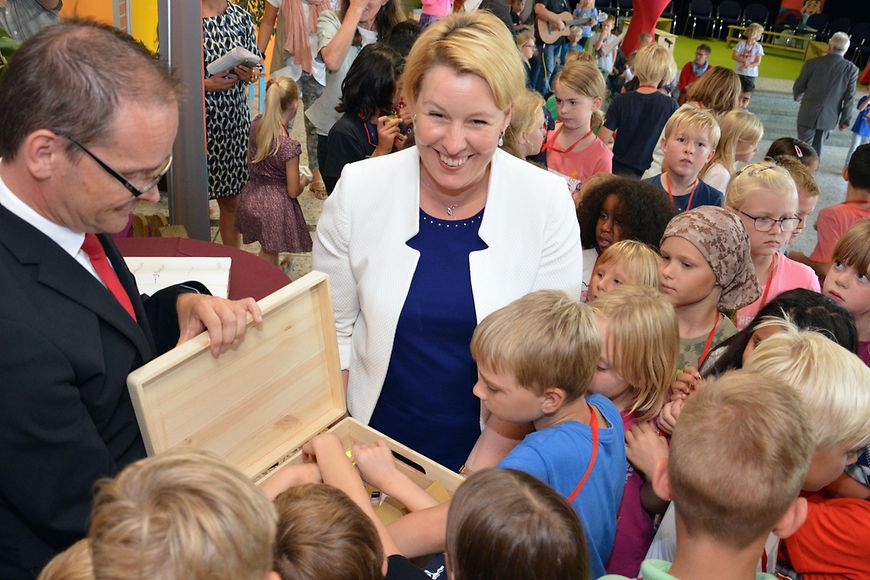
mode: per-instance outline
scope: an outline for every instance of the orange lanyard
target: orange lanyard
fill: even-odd
[[[566,498],[567,503],[571,504],[578,495],[585,485],[592,471],[596,461],[598,449],[599,437],[599,425],[596,413],[593,407],[587,401],[587,406],[590,412],[590,425],[592,433],[592,451],[589,464],[586,471],[577,485],[571,493]]]
[[[688,202],[684,211],[688,211],[693,208],[691,206],[695,192],[699,184],[699,180],[696,179],[690,193]],[[668,175],[666,173],[663,178],[667,179],[666,187],[669,198],[673,206],[676,207],[676,204],[671,189],[671,181]]]
[[[594,130],[590,128],[589,132],[588,132],[575,142],[565,149],[557,149],[555,143],[555,142],[563,127],[561,124],[558,129],[553,134],[552,138],[547,141],[543,149],[545,151],[552,150],[559,153],[569,153],[581,142],[592,134],[593,134]]]
[[[759,306],[762,307],[766,304],[768,295],[777,271],[778,269],[778,263],[779,255],[778,253],[773,256],[765,285]]]
[[[698,368],[701,368],[708,355],[711,348],[715,332],[721,317],[721,313],[717,310],[716,314],[716,318],[712,327],[709,333],[702,351],[700,359],[699,358]]]

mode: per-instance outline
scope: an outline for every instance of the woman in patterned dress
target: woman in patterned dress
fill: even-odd
[[[255,69],[240,65],[233,70],[212,75],[204,71],[209,199],[217,199],[220,210],[220,233],[223,244],[239,247],[239,236],[235,226],[235,212],[238,196],[248,179],[247,157],[248,139],[251,120],[246,98],[246,83],[254,81],[258,74]],[[234,48],[240,46],[261,55],[257,47],[253,22],[248,12],[224,0],[201,0],[202,14],[204,68]]]

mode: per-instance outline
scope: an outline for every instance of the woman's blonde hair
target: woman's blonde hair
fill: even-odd
[[[660,258],[659,254],[652,248],[646,244],[635,240],[623,240],[609,246],[598,258],[596,262],[596,267],[617,262],[623,265],[626,272],[632,276],[633,281],[628,283],[658,289],[658,269]]]
[[[256,150],[251,163],[258,163],[277,152],[280,146],[281,139],[287,132],[281,115],[299,101],[299,91],[295,82],[290,77],[275,77],[269,81],[266,92],[264,112],[255,131],[255,140]]]
[[[671,385],[676,374],[679,356],[680,340],[678,324],[673,306],[661,293],[652,288],[642,286],[622,285],[591,302],[592,310],[607,323],[606,341],[603,347],[610,353],[613,370],[630,385],[633,393],[633,402],[628,411],[636,416],[638,421],[646,421],[656,416],[662,407],[667,390]]]
[[[274,499],[278,517],[278,527],[274,553],[274,568],[283,580],[339,580],[349,578],[357,580],[379,580],[383,578],[382,568],[384,552],[374,524],[362,510],[342,491],[327,484],[307,484],[289,488]]]
[[[37,580],[94,580],[94,573],[90,551],[90,542],[86,539],[82,539],[54,557],[39,574]]]
[[[663,46],[656,44],[650,44],[637,51],[634,57],[634,70],[641,84],[653,84],[657,85],[670,83],[676,77],[677,66],[670,50]]]
[[[592,98],[599,98],[603,99],[606,95],[606,88],[603,77],[600,71],[593,62],[579,59],[575,59],[570,61],[566,61],[566,64],[556,76],[554,83],[557,82],[561,83],[571,90],[579,94]]]
[[[482,78],[490,88],[497,107],[503,111],[509,110],[516,96],[522,92],[525,86],[525,76],[522,60],[509,30],[499,18],[485,10],[469,13],[455,13],[427,27],[415,43],[407,59],[404,71],[404,92],[409,103],[414,103],[420,91],[424,77],[433,67],[441,65],[449,67],[461,74],[472,74]]]
[[[719,117],[719,123],[721,134],[720,139],[713,156],[703,169],[699,176],[702,180],[710,168],[717,163],[721,163],[728,171],[730,176],[733,172],[737,147],[740,142],[758,143],[763,136],[763,124],[752,112],[735,110],[730,111]]]
[[[795,183],[788,172],[783,168],[770,161],[765,161],[748,165],[738,172],[728,184],[724,201],[724,206],[734,210],[740,210],[751,193],[761,189],[775,192],[787,196],[797,212],[798,197]]]
[[[524,158],[522,151],[522,144],[531,132],[542,127],[544,100],[538,92],[527,89],[517,97],[513,104],[511,121],[505,133],[503,149],[517,157]]]

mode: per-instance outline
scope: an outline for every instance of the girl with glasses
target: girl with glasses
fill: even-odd
[[[749,235],[751,257],[758,281],[762,288],[761,298],[737,311],[735,323],[739,330],[745,327],[765,304],[784,291],[799,288],[820,291],[819,281],[812,269],[785,256],[779,250],[789,242],[792,232],[799,226],[797,189],[794,181],[786,170],[771,162],[750,164],[733,178],[726,191],[725,206],[735,212],[740,218]]]

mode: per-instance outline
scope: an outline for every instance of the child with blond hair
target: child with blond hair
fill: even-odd
[[[713,346],[736,333],[736,328],[722,312],[735,310],[753,302],[759,297],[760,291],[751,262],[749,237],[739,218],[731,211],[713,206],[702,206],[674,217],[668,225],[662,238],[660,249],[662,260],[659,272],[659,287],[675,308],[681,336],[680,370],[688,366],[699,368]]]
[[[269,82],[266,94],[264,113],[253,120],[249,143],[249,179],[241,193],[236,213],[236,226],[245,243],[260,242],[260,257],[277,266],[280,252],[311,252],[312,242],[298,198],[304,189],[311,181],[310,176],[300,174],[299,160],[302,146],[290,136],[286,127],[288,122],[295,117],[299,102],[299,91],[295,82],[288,77],[277,77]]]
[[[764,132],[762,123],[753,113],[742,111],[730,111],[718,119],[721,135],[713,155],[704,167],[698,177],[704,183],[721,192],[725,192],[733,174],[736,169],[735,164],[739,162],[744,164],[750,162],[758,149],[758,144],[762,138]]]
[[[750,239],[751,262],[762,290],[761,296],[754,302],[738,310],[734,321],[738,329],[745,327],[765,304],[784,291],[796,288],[804,288],[819,292],[820,288],[819,281],[812,269],[785,256],[779,251],[790,241],[792,232],[798,227],[798,197],[795,183],[786,170],[772,162],[763,162],[747,166],[736,175],[729,185],[725,200],[725,206],[735,212],[745,227]]]
[[[821,195],[821,191],[815,178],[810,169],[794,156],[780,156],[772,159],[775,163],[786,170],[795,182],[798,195],[798,207],[797,216],[799,220],[798,225],[792,233],[788,244],[793,243],[805,228],[807,219],[814,211]]]
[[[662,46],[654,44],[638,50],[634,58],[633,69],[640,86],[636,90],[616,95],[607,110],[604,123],[597,136],[606,144],[610,142],[612,136],[616,133],[613,149],[613,173],[639,178],[649,166],[656,143],[656,139],[667,121],[677,108],[676,101],[658,91],[660,85],[670,83],[676,75],[676,64],[670,51]]]
[[[503,149],[515,156],[523,159],[540,154],[545,139],[546,131],[544,108],[544,100],[538,92],[528,89],[517,96],[512,106],[512,112],[510,124],[505,132]]]
[[[566,177],[574,190],[585,180],[594,174],[611,172],[612,152],[597,139],[591,125],[592,115],[601,107],[606,91],[602,76],[592,63],[578,59],[569,61],[555,77],[554,90],[559,120],[554,130],[548,133],[545,145],[548,170]]]
[[[723,192],[702,181],[700,175],[704,168],[713,157],[718,146],[721,134],[719,125],[714,116],[707,110],[693,107],[681,107],[667,120],[660,146],[664,153],[663,164],[667,169],[660,174],[645,180],[666,192],[673,205],[681,212],[707,205],[712,206],[723,206]]]
[[[677,535],[673,557],[666,561],[649,557],[641,566],[642,577],[650,579],[702,578],[712,580],[723,578],[742,580],[774,580],[773,576],[755,573],[759,556],[771,532],[780,537],[787,537],[800,527],[806,514],[806,503],[798,495],[806,475],[813,442],[812,428],[799,396],[776,379],[761,373],[734,371],[707,385],[689,399],[672,437],[668,456],[657,461],[653,469],[652,482],[657,494],[674,500]],[[625,576],[606,576],[601,580],[617,580]]]
[[[602,352],[589,391],[607,396],[620,411],[626,435],[628,464],[625,487],[618,514],[614,546],[606,566],[608,573],[635,576],[654,536],[654,516],[665,511],[668,503],[656,497],[649,484],[657,454],[645,452],[629,445],[636,429],[652,429],[650,423],[660,411],[668,388],[676,374],[680,339],[674,307],[659,292],[651,288],[638,286],[621,286],[596,300],[592,305],[602,339]]]
[[[657,289],[658,285],[658,265],[660,257],[654,249],[644,243],[634,240],[622,240],[606,248],[596,261],[593,269],[588,291],[586,295],[586,301],[591,302],[623,285],[637,285]]]
[[[759,75],[759,65],[764,54],[764,50],[760,42],[762,36],[764,32],[764,28],[761,24],[754,22],[745,27],[743,34],[744,38],[735,47],[732,53],[732,58],[735,62],[735,70],[749,93],[754,92],[755,81]]]
[[[604,574],[604,564],[612,549],[618,506],[622,495],[626,471],[625,448],[621,415],[606,396],[587,392],[602,350],[599,334],[591,309],[559,291],[539,289],[490,314],[476,327],[471,344],[471,352],[478,366],[479,379],[472,392],[481,399],[485,412],[507,423],[535,428],[497,465],[530,474],[551,487],[571,505],[582,523],[588,545],[590,569],[594,579]],[[446,509],[443,504],[435,508],[413,512],[390,526],[390,533],[408,557],[443,551]]]
[[[150,578],[203,580],[250,580],[277,579],[270,562],[276,529],[276,512],[268,497],[245,476],[211,453],[188,448],[170,451],[130,464],[116,478],[99,481],[88,536],[91,546],[94,575],[99,580]]]

